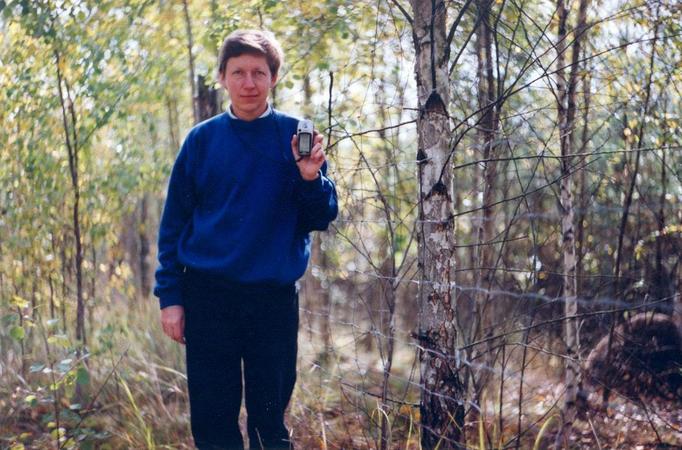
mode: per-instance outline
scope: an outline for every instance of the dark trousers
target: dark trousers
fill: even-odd
[[[247,427],[251,449],[274,448],[290,448],[288,433],[284,423],[284,412],[291,397],[296,379],[298,316],[298,296],[294,285],[286,286],[237,285],[195,272],[187,272],[183,289],[187,367],[192,433],[197,447],[201,450],[228,449],[243,449],[243,440],[238,423],[243,387],[247,413]],[[244,385],[242,387],[242,362]]]

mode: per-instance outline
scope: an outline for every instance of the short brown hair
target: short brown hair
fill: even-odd
[[[283,52],[279,43],[271,33],[260,30],[248,29],[244,30],[237,30],[228,35],[222,45],[219,55],[219,65],[218,72],[221,76],[224,72],[228,59],[232,57],[237,57],[246,54],[259,55],[265,57],[272,76],[276,76],[283,61]]]

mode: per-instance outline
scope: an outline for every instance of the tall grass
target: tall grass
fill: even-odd
[[[61,332],[53,326],[35,326],[29,330],[25,348],[29,349],[22,364],[16,345],[6,346],[0,358],[0,448],[71,449],[194,449],[190,431],[183,347],[167,338],[158,325],[159,314],[156,302],[151,300],[131,307],[123,302],[109,302],[94,309],[89,345],[81,363],[74,355],[75,342],[68,337],[52,338]],[[324,358],[319,357],[321,344],[312,339],[299,338],[299,379],[286,417],[297,449],[374,449],[379,447],[381,416],[388,425],[389,449],[421,450],[419,422],[419,381],[414,369],[414,347],[404,346],[396,348],[396,365],[390,381],[390,399],[384,407],[380,407],[382,371],[381,361],[375,353],[358,345],[356,336],[339,327],[335,344]],[[514,408],[519,401],[511,394],[518,391],[511,378],[505,381],[507,401],[500,410],[500,399],[481,402],[477,422],[466,425],[467,449],[513,448],[517,433]],[[548,365],[537,354],[535,365],[526,369],[527,379],[522,435],[519,448],[541,449],[556,420],[552,413],[553,397],[544,402],[542,397],[551,394],[551,385],[547,387],[547,378],[528,375]],[[506,426],[500,430],[500,415],[504,416]],[[22,366],[29,369],[22,374]]]

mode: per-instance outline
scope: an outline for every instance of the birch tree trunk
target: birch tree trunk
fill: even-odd
[[[576,104],[576,92],[578,84],[578,74],[580,63],[581,43],[585,33],[587,0],[580,0],[577,23],[573,38],[570,76],[567,85],[563,70],[565,58],[569,10],[563,0],[558,0],[557,11],[559,17],[557,51],[557,83],[558,115],[560,138],[561,158],[560,212],[562,219],[561,223],[563,263],[563,295],[565,311],[564,334],[566,347],[565,370],[565,394],[562,412],[563,420],[561,429],[557,435],[555,445],[558,447],[564,444],[565,437],[570,435],[577,411],[576,403],[580,376],[578,325],[576,317],[578,311],[573,194],[572,154],[575,141],[574,136]]]
[[[588,204],[588,199],[586,171],[581,169],[578,182],[578,206],[579,210],[576,222],[577,230],[577,238],[576,249],[577,253],[576,268],[577,296],[583,295],[584,283],[583,275],[584,271],[584,267],[583,260],[586,253],[585,248],[585,223],[586,211]],[[587,153],[589,141],[589,129],[590,109],[591,95],[590,97],[591,83],[591,77],[589,73],[589,69],[585,66],[585,74],[582,82],[583,88],[583,125],[581,139],[581,146],[578,153],[583,155]],[[581,155],[580,164],[582,165],[587,158]]]
[[[449,101],[448,76],[448,58],[446,50],[446,10],[443,0],[411,0],[413,15],[412,23],[416,57],[415,72],[418,91],[419,116],[417,120],[418,138],[418,151],[417,156],[419,187],[419,241],[418,254],[420,271],[419,306],[419,337],[420,351],[422,448],[427,449],[438,448],[442,450],[456,448],[464,436],[463,429],[464,416],[463,391],[456,352],[455,307],[452,294],[451,282],[453,271],[454,251],[452,195],[450,191],[452,176],[449,154],[450,129],[447,107]]]

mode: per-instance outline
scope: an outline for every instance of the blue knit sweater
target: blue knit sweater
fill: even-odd
[[[216,276],[236,283],[286,285],[295,282],[305,271],[310,253],[310,230],[324,230],[337,215],[338,207],[334,183],[326,177],[326,162],[317,180],[303,181],[293,159],[290,142],[292,135],[296,133],[297,119],[274,110],[267,116],[248,122],[233,118],[224,113],[195,126],[186,137],[172,171],[159,232],[158,247],[159,266],[156,272],[155,294],[160,300],[160,308],[182,304],[181,283],[185,268]]]

